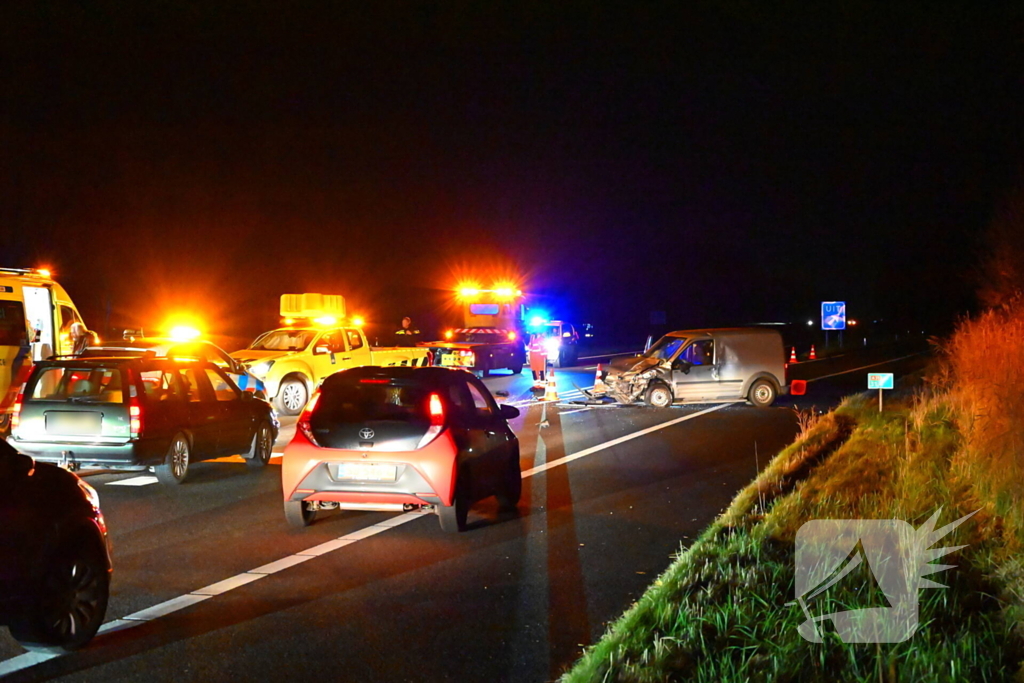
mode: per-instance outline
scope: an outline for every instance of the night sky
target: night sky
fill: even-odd
[[[151,2],[9,2],[0,13],[0,266],[51,265],[92,326],[156,324],[171,311],[194,310],[221,332],[252,335],[275,321],[278,294],[299,291],[343,292],[352,308],[383,324],[409,313],[428,324],[437,322],[445,292],[463,273],[484,281],[513,274],[558,316],[642,330],[652,310],[665,310],[674,327],[808,318],[822,299],[846,299],[852,315],[942,323],[971,308],[982,232],[1013,187],[1020,187],[1024,11],[990,4],[898,9],[863,3],[721,3],[683,8],[691,3],[249,3]]]

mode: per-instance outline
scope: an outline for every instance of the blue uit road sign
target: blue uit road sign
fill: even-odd
[[[846,319],[845,302],[839,301],[830,301],[821,303],[821,328],[824,330],[844,330],[846,326]]]
[[[868,389],[894,389],[894,373],[868,373]]]

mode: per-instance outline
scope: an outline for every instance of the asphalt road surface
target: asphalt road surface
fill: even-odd
[[[7,681],[60,679],[70,681],[268,681],[318,678],[341,681],[540,681],[555,679],[666,568],[675,553],[693,540],[797,431],[795,407],[824,409],[865,386],[867,370],[907,372],[921,364],[921,355],[886,363],[911,351],[892,349],[874,355],[863,352],[791,368],[791,375],[812,379],[805,397],[783,397],[768,410],[741,404],[685,406],[660,410],[643,407],[592,407],[573,404],[594,381],[594,366],[557,370],[560,403],[536,403],[527,376],[493,376],[484,382],[524,412],[512,425],[521,440],[524,494],[516,514],[500,515],[492,498],[471,509],[469,531],[456,535],[442,534],[435,516],[415,513],[327,512],[306,530],[289,529],[283,515],[278,461],[254,473],[238,458],[196,464],[187,484],[170,488],[144,473],[83,473],[99,492],[112,537],[115,570],[105,629],[85,651],[58,657],[26,653],[0,628],[0,674]],[[293,419],[285,421],[276,451],[295,433]]]

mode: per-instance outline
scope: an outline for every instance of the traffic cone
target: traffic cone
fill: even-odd
[[[816,356],[815,349],[814,345],[812,344],[810,349],[809,360],[816,360]]]
[[[548,377],[545,393],[542,400],[547,401],[553,401],[557,402],[559,399],[557,390],[554,370],[552,369]]]
[[[795,346],[791,348],[791,353],[789,361],[791,363],[796,363],[798,362],[796,354]]]
[[[603,379],[601,364],[598,364],[597,366],[594,384],[592,391],[595,393],[607,393],[607,387]]]

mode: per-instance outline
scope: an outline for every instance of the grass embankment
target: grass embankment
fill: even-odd
[[[1024,556],[1024,313],[1018,308],[990,312],[963,325],[943,347],[937,366],[922,385],[887,397],[885,414],[879,414],[872,396],[851,396],[834,412],[818,417],[803,416],[801,433],[697,540],[563,677],[565,683],[600,681],[989,681],[1024,680]],[[889,644],[846,644],[826,629],[822,643],[805,642],[796,629],[806,618],[794,600],[794,539],[802,524],[813,519],[903,519],[919,527],[941,506],[937,528],[975,510],[981,511],[934,546],[969,545],[937,562],[959,566],[927,577],[950,588],[920,590],[920,628],[908,641]],[[866,574],[855,572],[829,590],[827,608],[817,614],[886,604]]]

